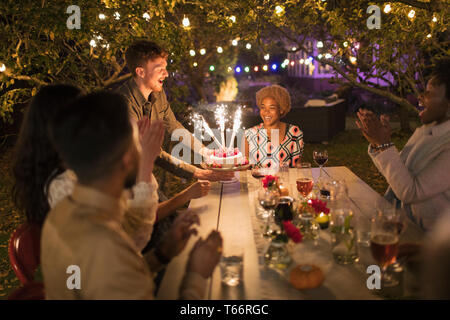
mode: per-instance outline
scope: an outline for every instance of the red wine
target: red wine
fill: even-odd
[[[321,166],[325,165],[326,161],[327,163],[328,157],[322,156],[317,156],[315,157],[314,158],[315,162],[320,166]]]
[[[312,191],[314,182],[313,181],[311,178],[300,178],[296,180],[297,184],[297,190],[305,197]]]
[[[396,259],[398,252],[398,238],[396,235],[386,234],[377,234],[372,236],[371,241],[371,250],[373,258],[383,267],[392,264]]]

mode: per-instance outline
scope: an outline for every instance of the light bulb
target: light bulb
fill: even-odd
[[[149,12],[148,14],[147,12],[143,14],[143,18],[147,20],[147,21],[151,19],[150,18]]]
[[[411,19],[413,19],[415,15],[415,12],[416,11],[412,10],[408,13],[408,17]]]
[[[200,50],[200,53],[201,55],[205,55],[206,51],[204,48]]]
[[[217,50],[218,53],[222,53],[223,52],[223,48],[222,47],[218,47]]]
[[[250,45],[252,44],[248,43],[246,45],[246,49],[250,50],[252,46]]]
[[[100,14],[99,15],[99,19],[102,20],[106,19],[106,16],[102,13]]]
[[[190,56],[195,56],[196,55],[195,50],[190,50],[189,52]]]
[[[323,48],[323,42],[322,41],[318,41],[317,44],[317,48]]]
[[[390,4],[386,4],[383,11],[387,14],[388,13],[391,11],[391,7]]]
[[[271,55],[268,54],[264,55],[264,60],[267,60],[265,61],[269,60],[270,56]]]
[[[184,17],[182,21],[182,24],[184,28],[188,28],[190,25],[190,23],[189,18],[185,17]]]

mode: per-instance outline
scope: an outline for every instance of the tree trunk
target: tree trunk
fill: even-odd
[[[411,133],[412,131],[411,126],[410,128],[409,114],[408,109],[404,107],[400,106],[398,106],[398,112],[400,123],[400,128],[401,132],[407,133]]]

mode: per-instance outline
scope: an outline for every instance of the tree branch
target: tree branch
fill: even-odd
[[[11,73],[8,69],[3,72],[7,77],[18,80],[30,81],[36,84],[41,85],[48,85],[48,83],[37,78],[31,76],[21,75],[17,75],[13,73]]]

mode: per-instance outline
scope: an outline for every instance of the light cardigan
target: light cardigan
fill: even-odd
[[[438,125],[434,122],[417,128],[400,153],[394,146],[376,154],[369,145],[369,154],[378,169],[390,184],[385,196],[389,201],[395,196],[405,204],[411,219],[423,229],[428,230],[442,213],[450,208],[450,119]]]

